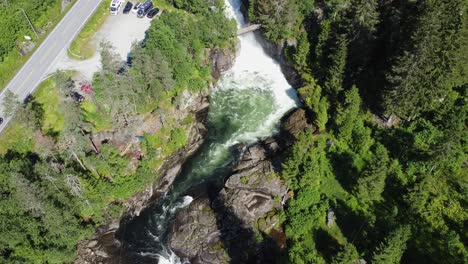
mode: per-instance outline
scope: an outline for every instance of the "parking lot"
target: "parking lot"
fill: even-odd
[[[133,43],[144,39],[146,31],[149,27],[152,19],[146,17],[142,18],[138,18],[135,13],[131,12],[127,14],[123,14],[123,6],[117,15],[110,15],[97,33],[96,33],[92,42],[97,49],[102,41],[107,41],[111,43],[114,48],[115,52],[121,56],[122,60],[126,60],[127,56],[131,49]],[[94,73],[100,69],[101,65],[99,51],[91,58],[84,61],[80,61],[69,58],[65,50],[51,69],[50,73],[54,72],[59,69],[62,70],[75,70],[81,73],[86,79],[91,80]]]

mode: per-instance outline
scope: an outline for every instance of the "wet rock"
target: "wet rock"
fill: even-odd
[[[308,122],[305,110],[301,108],[299,108],[283,118],[282,126],[284,131],[294,136],[296,136],[300,133],[305,131],[305,130],[311,126]]]
[[[306,111],[302,108],[298,108],[284,116],[281,121],[281,133],[276,137],[277,141],[282,144],[282,148],[292,145],[296,140],[298,135],[308,129],[313,129],[311,130],[316,131],[316,127],[313,126],[308,120]]]
[[[228,49],[224,49],[222,50],[216,50],[212,51],[211,56],[213,68],[213,72],[215,73],[215,79],[219,78],[221,73],[223,73],[232,68],[233,65],[236,57],[236,51],[234,50]]]
[[[202,198],[194,201],[188,207],[183,209],[178,213],[175,221],[172,227],[172,235],[169,243],[172,250],[179,256],[190,260],[191,263],[229,263],[230,259],[224,249],[224,245],[221,239],[221,233],[217,227],[217,223],[216,214],[210,206],[210,201],[206,198]]]
[[[88,248],[92,248],[96,246],[98,243],[98,241],[96,240],[91,240],[87,245]]]
[[[271,161],[276,152],[271,150],[270,146],[275,144],[271,139],[263,142],[249,146],[237,146],[238,151],[242,151],[241,159],[233,168],[231,175],[220,192],[208,198],[198,198],[188,207],[179,212],[171,229],[170,244],[171,249],[179,255],[188,258],[193,263],[244,263],[254,261],[251,263],[274,263],[274,260],[266,260],[275,254],[266,253],[274,247],[281,248],[275,244],[274,239],[266,239],[268,246],[256,240],[260,232],[268,233],[278,226],[278,219],[274,211],[282,208],[281,200],[288,190],[276,174],[276,170]],[[257,223],[260,219],[263,223],[261,231],[257,229]]]

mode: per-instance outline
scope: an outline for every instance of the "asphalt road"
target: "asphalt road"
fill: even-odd
[[[63,50],[68,48],[70,44],[92,14],[103,0],[78,0],[35,52],[0,94],[0,106],[3,98],[6,91],[9,90],[18,95],[20,100],[24,100],[44,79],[49,69]],[[4,122],[0,126],[0,132],[4,129],[10,120],[3,115],[1,111],[3,107],[0,107],[0,116],[4,118]]]

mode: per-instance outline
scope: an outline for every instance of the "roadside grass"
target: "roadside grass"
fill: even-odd
[[[52,134],[61,132],[63,128],[64,122],[64,116],[59,110],[59,95],[54,78],[49,78],[40,85],[37,90],[34,94],[36,101],[41,104],[44,111],[44,118],[42,127],[42,131]]]
[[[25,56],[21,56],[19,52],[15,49],[10,51],[3,59],[0,63],[0,92],[4,89],[7,84],[16,74],[27,61],[34,53],[46,38],[49,34],[74,5],[77,0],[73,0],[64,12],[60,12],[61,5],[60,1],[47,12],[42,15],[39,19],[34,22],[34,28],[42,28],[47,22],[51,21],[53,24],[53,26],[48,28],[45,34],[41,35],[36,41],[36,45],[34,49]]]
[[[98,112],[98,108],[92,100],[88,99],[87,99],[81,103],[81,107],[84,113],[84,120],[87,122],[91,123],[94,127],[95,132],[103,131],[112,128],[112,125],[110,120],[108,116],[103,114],[99,111]]]
[[[96,47],[93,46],[92,40],[95,33],[99,30],[106,20],[110,14],[108,9],[112,0],[104,0],[96,10],[85,25],[80,32],[76,37],[71,44],[67,53],[69,57],[75,59],[84,60],[88,59],[92,57],[96,51]]]
[[[0,134],[0,155],[5,155],[9,150],[15,152],[21,153],[25,153],[33,151],[34,145],[34,132],[23,124],[16,121],[9,124]]]

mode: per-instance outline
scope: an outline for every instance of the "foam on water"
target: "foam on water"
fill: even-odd
[[[169,249],[164,242],[165,235],[167,235],[171,220],[179,209],[188,206],[194,198],[187,196],[180,197],[192,186],[198,185],[214,175],[218,168],[226,167],[233,160],[229,148],[238,143],[253,143],[259,139],[268,137],[275,133],[280,119],[288,111],[297,106],[298,99],[295,90],[289,85],[282,72],[279,64],[266,54],[256,39],[254,33],[248,33],[239,37],[240,50],[232,68],[222,76],[212,94],[209,117],[210,131],[213,136],[208,139],[203,149],[193,158],[186,171],[179,176],[170,192],[163,200],[159,207],[153,211],[145,227],[148,232],[145,236],[145,244],[150,240],[158,244],[158,248],[152,248],[149,242],[138,255],[157,259],[160,264],[181,264],[185,262]],[[227,16],[236,20],[239,28],[244,27],[246,23],[240,10],[242,0],[225,0]]]
[[[255,132],[248,131],[243,135],[236,135],[237,138],[232,138],[226,145],[230,145],[246,141],[251,142],[257,139],[269,136],[274,132],[275,126],[280,118],[289,110],[297,106],[298,99],[295,91],[288,83],[281,70],[280,65],[264,52],[263,48],[257,41],[253,32],[239,36],[240,46],[240,51],[233,66],[222,78],[217,89],[235,89],[239,90],[256,88],[270,90],[273,94],[275,101],[275,109],[263,122]],[[225,0],[226,9],[226,13],[228,17],[236,19],[238,28],[245,26],[246,22],[241,11],[241,0]]]

